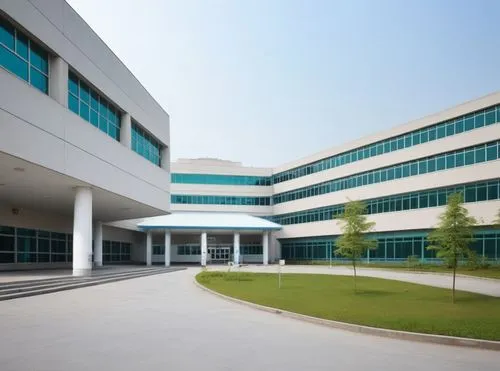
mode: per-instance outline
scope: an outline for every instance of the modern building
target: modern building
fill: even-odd
[[[468,209],[480,222],[473,247],[480,257],[500,262],[500,232],[491,226],[500,205],[500,93],[496,93],[374,135],[274,168],[246,167],[239,163],[214,159],[179,160],[170,164],[169,116],[123,64],[64,0],[0,0],[0,269],[71,266],[77,275],[87,274],[93,265],[105,263],[228,263],[270,263],[280,258],[297,261],[334,259],[335,238],[341,233],[335,217],[342,212],[347,199],[367,202],[369,218],[377,224],[371,236],[378,241],[378,247],[367,254],[366,260],[395,261],[415,256],[423,260],[435,260],[434,252],[426,250],[426,235],[435,226],[451,192],[462,192]]]
[[[169,116],[125,66],[72,8],[64,0],[0,0],[0,269],[72,266],[75,276],[88,274],[93,263],[145,261],[146,233],[107,226],[108,221],[162,215],[170,211]]]
[[[367,253],[366,260],[389,261],[405,260],[411,255],[427,261],[435,259],[435,252],[427,250],[426,234],[438,223],[438,215],[444,211],[448,195],[455,192],[463,192],[466,207],[479,222],[473,247],[480,257],[498,262],[500,258],[500,231],[492,228],[492,222],[500,207],[500,92],[487,96],[377,134],[271,169],[244,167],[236,163],[213,160],[181,160],[172,164],[172,211],[240,212],[263,217],[282,226],[280,230],[272,233],[269,256],[271,262],[281,258],[298,261],[323,260],[336,259],[334,242],[341,230],[334,217],[342,212],[346,200],[362,200],[366,202],[370,221],[377,223],[371,237],[378,240],[378,248]],[[256,247],[252,259],[256,261],[262,258],[262,247]]]

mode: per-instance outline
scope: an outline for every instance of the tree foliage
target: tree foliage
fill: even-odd
[[[444,260],[453,270],[452,301],[455,302],[455,288],[456,270],[460,259],[472,257],[473,253],[469,247],[474,240],[473,235],[473,228],[477,223],[476,219],[469,215],[468,211],[463,205],[463,197],[461,193],[456,193],[449,196],[446,210],[439,216],[439,222],[436,229],[429,234],[428,239],[430,243],[427,249],[437,251],[437,257]]]
[[[344,213],[338,216],[338,222],[341,226],[342,234],[336,241],[337,248],[335,254],[348,258],[351,262],[353,266],[354,289],[356,290],[356,262],[366,254],[367,250],[377,248],[377,240],[366,238],[366,233],[371,231],[376,224],[367,220],[366,213],[366,205],[361,201],[349,201],[345,206]]]

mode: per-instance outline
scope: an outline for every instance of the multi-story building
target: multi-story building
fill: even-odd
[[[375,135],[324,151],[273,169],[254,169],[227,162],[207,160],[180,161],[172,164],[172,210],[209,211],[215,212],[236,211],[266,217],[283,227],[272,235],[269,259],[275,260],[281,257],[288,260],[334,260],[335,239],[340,233],[340,227],[334,217],[343,211],[344,204],[349,200],[362,200],[366,202],[370,220],[376,223],[372,237],[378,240],[378,248],[369,252],[366,259],[388,261],[404,260],[409,256],[417,256],[425,261],[435,259],[435,252],[426,249],[428,232],[435,227],[451,193],[462,191],[466,207],[479,221],[473,248],[480,256],[490,260],[500,260],[500,233],[491,226],[495,215],[500,208],[500,93],[495,93]]]
[[[8,268],[73,266],[74,275],[88,274],[93,263],[143,261],[145,233],[121,229],[102,224],[116,220],[162,215],[170,211],[169,116],[149,94],[134,76],[82,19],[65,1],[0,0],[0,269]],[[94,255],[92,259],[92,241],[94,241]]]
[[[123,64],[64,0],[0,0],[0,268],[73,266],[74,274],[87,274],[93,263],[99,266],[102,262],[191,263],[214,261],[267,262],[283,258],[294,261],[335,259],[334,241],[341,231],[335,218],[349,199],[366,201],[369,218],[377,224],[371,236],[378,241],[378,247],[367,255],[366,259],[388,261],[402,260],[412,255],[424,260],[435,259],[434,252],[426,250],[426,235],[435,226],[451,192],[463,192],[466,207],[479,220],[473,249],[486,259],[498,261],[500,257],[500,232],[491,226],[500,204],[500,93],[496,93],[372,136],[274,168],[251,168],[233,162],[210,159],[182,160],[173,163],[170,174],[169,137],[169,117]]]

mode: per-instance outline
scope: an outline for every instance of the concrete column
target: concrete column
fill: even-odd
[[[152,264],[152,231],[147,231],[146,238],[146,264],[147,266],[151,266]]]
[[[90,188],[86,187],[77,187],[76,191],[74,207],[73,245],[73,276],[83,276],[91,274],[92,266],[92,192]]]
[[[264,232],[262,237],[263,257],[263,263],[264,265],[268,265],[269,259],[269,234],[268,232]]]
[[[237,232],[235,232],[234,235],[233,252],[234,250],[233,259],[235,265],[239,265],[240,263],[240,234]]]
[[[171,254],[171,235],[170,231],[166,231],[165,234],[165,266],[168,267],[170,266]]]
[[[130,149],[131,149],[132,143],[132,130],[131,117],[129,113],[123,113],[121,117],[120,139],[120,143],[124,145],[126,147]]]
[[[49,74],[49,96],[55,100],[60,104],[67,108],[68,106],[68,65],[61,57],[55,56],[50,59],[49,68],[50,69]]]
[[[168,146],[163,146],[161,150],[160,156],[161,156],[160,162],[161,168],[167,171],[170,171],[170,150]]]
[[[103,255],[102,257],[103,249],[103,241],[102,222],[96,222],[95,224],[94,239],[94,260],[95,266],[102,266],[103,264]]]
[[[207,233],[205,232],[204,231],[201,235],[201,264],[202,266],[206,266],[207,262]]]

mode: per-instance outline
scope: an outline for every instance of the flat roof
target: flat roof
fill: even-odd
[[[268,230],[280,230],[282,226],[262,218],[242,213],[208,212],[175,212],[168,215],[147,218],[137,224],[137,227],[142,230],[155,229],[199,230]]]

